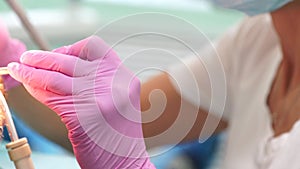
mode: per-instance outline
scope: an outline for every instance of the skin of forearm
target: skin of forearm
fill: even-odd
[[[182,99],[170,82],[167,74],[162,74],[151,79],[147,82],[142,85],[141,98],[141,102],[142,114],[143,121],[147,121],[155,116],[157,118],[152,121],[147,123],[143,123],[143,131],[147,148],[150,148],[163,145],[180,143],[194,140],[199,139],[200,134],[202,130],[207,117],[208,113],[196,107],[190,103]],[[214,132],[214,133],[218,133],[224,130],[227,126],[226,122],[213,117],[215,121],[218,125]],[[161,134],[165,132],[159,139],[147,139]],[[160,92],[151,92],[158,89],[165,94],[163,98]],[[158,107],[165,108],[158,111],[157,107]],[[167,101],[164,107],[162,105],[165,100]]]
[[[46,136],[50,140],[58,144],[72,153],[72,148],[71,144],[68,139],[67,129],[55,112],[54,112],[32,97],[26,90],[23,86],[19,86],[9,90],[7,93],[7,100],[9,105],[14,111],[17,115],[19,117],[25,121],[25,123],[42,135]]]

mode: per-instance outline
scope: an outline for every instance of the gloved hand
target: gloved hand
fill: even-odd
[[[11,39],[8,32],[6,27],[2,21],[0,19],[0,67],[6,67],[8,63],[13,62],[18,62],[21,55],[26,49],[25,45],[21,42],[17,40]],[[5,89],[6,91],[10,89],[20,85],[21,83],[12,78],[8,75],[3,75],[5,76],[2,76],[4,83]]]
[[[155,168],[149,160],[144,143],[141,125],[140,102],[140,81],[125,67],[122,64],[116,53],[99,38],[94,36],[69,46],[60,48],[52,52],[30,51],[23,54],[21,58],[21,64],[13,63],[8,65],[11,76],[23,83],[26,89],[37,99],[49,107],[57,113],[65,124],[69,132],[69,138],[73,146],[75,155],[80,165],[84,169],[110,169],[112,168],[123,169],[145,168],[150,169]]]

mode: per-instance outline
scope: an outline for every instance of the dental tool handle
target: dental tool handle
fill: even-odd
[[[2,110],[4,114],[5,118],[5,123],[7,124],[5,124],[8,130],[10,138],[13,141],[15,141],[19,139],[18,136],[13,120],[12,116],[7,103],[4,96],[2,92],[0,92],[0,102],[2,103],[2,107],[0,107],[5,109],[3,110]]]
[[[19,3],[15,0],[6,0],[6,1],[8,4],[17,15],[21,21],[23,25],[26,29],[35,43],[38,45],[41,50],[45,50],[49,51],[49,46],[46,42],[38,32],[33,26],[30,22],[25,12]]]
[[[1,138],[4,128],[3,130],[4,125],[5,121],[4,123],[5,119],[5,116],[1,114],[1,111],[0,113],[0,136]]]
[[[34,169],[34,165],[31,158],[31,151],[30,147],[26,138],[23,138],[7,144],[6,147],[7,150],[11,161],[13,161],[16,169]]]

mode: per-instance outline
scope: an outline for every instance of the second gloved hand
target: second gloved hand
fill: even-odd
[[[21,82],[30,93],[37,99],[49,107],[57,113],[65,124],[69,132],[69,138],[73,146],[74,152],[79,163],[83,169],[97,169],[104,168],[108,169],[115,168],[119,169],[126,168],[146,168],[148,169],[155,168],[151,163],[147,154],[144,143],[141,125],[140,102],[140,82],[122,63],[115,52],[99,38],[94,36],[81,41],[67,47],[60,48],[52,52],[32,51],[26,52],[21,58],[21,64],[15,63],[9,64],[9,70],[12,76]]]
[[[6,67],[8,63],[13,62],[18,62],[21,55],[26,49],[25,45],[21,42],[10,37],[7,29],[4,23],[0,20],[0,67]],[[6,90],[8,90],[15,87],[20,85],[20,83],[8,75],[4,75],[3,78],[5,89]]]

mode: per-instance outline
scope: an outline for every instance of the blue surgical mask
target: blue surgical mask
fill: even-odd
[[[290,2],[294,0],[210,0],[217,5],[219,5],[226,8],[236,9],[247,14],[251,16],[256,15],[263,13],[270,12],[280,8],[281,7]]]

